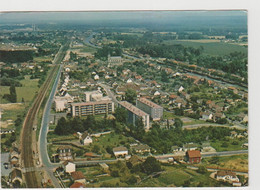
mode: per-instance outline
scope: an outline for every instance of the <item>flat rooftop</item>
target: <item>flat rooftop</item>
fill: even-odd
[[[123,101],[119,102],[120,105],[124,107],[131,112],[138,116],[147,116],[148,114],[138,108],[126,101]]]
[[[101,104],[105,104],[112,103],[112,101],[108,100],[102,100],[104,101],[99,101],[87,102],[73,103],[70,105],[75,106],[79,106],[92,105]]]
[[[149,106],[149,107],[156,108],[163,108],[157,104],[156,104],[153,102],[145,98],[139,98],[138,101],[139,101]]]

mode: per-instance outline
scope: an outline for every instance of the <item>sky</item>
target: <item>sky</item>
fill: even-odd
[[[0,13],[0,23],[23,23],[27,22],[32,23],[55,22],[79,22],[88,23],[95,22],[114,21],[118,21],[151,22],[164,22],[166,23],[188,21],[199,21],[212,20],[214,21],[233,20],[245,22],[247,19],[247,11],[121,11],[113,12],[16,12],[6,13],[4,12]]]

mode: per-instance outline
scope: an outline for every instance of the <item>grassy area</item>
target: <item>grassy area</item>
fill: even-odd
[[[189,187],[196,187],[201,183],[205,187],[225,186],[222,184],[217,184],[217,181],[209,177],[210,173],[208,172],[204,174],[201,174],[195,171],[182,166],[163,166],[163,169],[167,172],[165,172],[158,177],[156,178],[150,178],[144,181],[140,184],[137,186],[148,187],[180,187],[184,186],[185,181],[189,181],[190,183]]]
[[[51,62],[52,60],[52,58],[48,56],[43,56],[41,57],[34,57],[34,59],[33,60],[37,62],[48,62],[46,61]]]
[[[248,154],[241,154],[243,155],[225,156],[217,158],[219,159],[219,160],[217,164],[212,164],[211,162],[212,158],[206,158],[202,159],[202,164],[206,165],[204,166],[215,167],[226,168],[232,170],[248,170]]]
[[[206,43],[203,41],[202,43],[200,40],[196,41],[194,40],[190,41],[184,40],[186,41],[178,40],[170,40],[168,41],[164,41],[165,44],[180,44],[186,46],[197,48],[198,48],[201,46],[205,47],[204,48],[204,54],[213,55],[226,55],[232,53],[230,52],[240,51],[244,53],[247,53],[248,50],[249,49],[242,46],[233,44],[230,44],[222,42],[210,42]]]
[[[1,120],[4,121],[8,120],[12,120],[15,121],[17,117],[17,115],[23,115],[24,113],[24,111],[25,105],[21,103],[17,103],[15,104],[0,104],[0,108],[4,110],[2,116]]]
[[[184,182],[185,180],[190,179],[190,175],[185,172],[182,168],[168,167],[164,167],[164,169],[168,172],[163,174],[158,177],[158,181],[164,184],[170,185],[181,186]]]
[[[119,134],[117,134],[114,132],[111,133],[106,135],[103,135],[97,138],[93,138],[93,142],[91,146],[90,146],[91,148],[97,145],[100,147],[100,151],[103,153],[106,153],[106,149],[109,145],[112,148],[119,146],[125,146],[127,144],[135,142],[135,140],[131,137],[127,137],[123,135]]]
[[[249,141],[246,139],[241,140],[235,139],[230,139],[226,141],[211,141],[211,146],[216,149],[217,152],[222,151],[232,151],[246,149],[248,148],[243,148],[242,145],[247,142]],[[228,146],[226,147],[222,147],[224,146],[223,144],[224,143]],[[236,144],[232,144],[234,141],[238,143]]]
[[[94,53],[98,50],[97,49],[89,46],[83,46],[85,47],[81,48],[80,52],[85,52]]]
[[[31,102],[33,99],[35,95],[39,88],[38,87],[38,80],[40,79],[30,79],[30,76],[26,74],[25,79],[21,80],[20,82],[22,85],[22,87],[16,87],[17,101],[17,102],[21,102],[22,100],[23,97],[25,102],[26,103]],[[9,90],[10,87],[8,86],[0,86],[1,89],[0,94],[0,102],[3,103],[9,103],[8,101],[2,98],[2,97],[4,94],[8,94],[10,93]]]
[[[72,134],[70,135],[62,136],[56,135],[53,131],[49,131],[51,132],[48,132],[47,136],[47,140],[48,142],[59,141],[64,141],[68,140],[77,139],[77,137]]]

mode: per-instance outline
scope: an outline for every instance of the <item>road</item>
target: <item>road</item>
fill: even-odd
[[[236,125],[232,126],[219,124],[211,123],[213,124],[201,124],[185,125],[182,127],[185,129],[193,129],[201,127],[207,127],[212,126],[216,127],[214,126],[222,127],[235,128],[240,130],[244,130],[248,128],[246,127],[244,127]]]
[[[207,153],[202,153],[202,158],[208,157],[221,156],[229,156],[243,154],[248,154],[248,150],[239,150],[235,151],[225,151],[221,152]]]
[[[57,88],[61,72],[62,67],[60,66],[59,70],[52,89],[48,100],[47,101],[44,111],[42,119],[41,128],[39,136],[38,144],[41,162],[46,171],[51,179],[52,182],[55,188],[61,188],[60,184],[55,176],[54,177],[53,171],[52,169],[56,167],[57,167],[57,165],[50,162],[47,150],[47,136],[49,125],[49,114],[51,110],[51,107],[55,93],[55,92]]]
[[[102,87],[102,89],[103,87],[106,92],[109,98],[110,97],[114,103],[116,103],[117,106],[119,102],[118,100],[117,100],[115,95],[114,94],[110,89],[110,87],[104,84],[98,84]]]

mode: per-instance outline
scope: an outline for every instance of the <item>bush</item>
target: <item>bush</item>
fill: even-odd
[[[207,170],[205,166],[199,166],[198,170],[196,171],[199,173],[203,174],[207,173]]]

